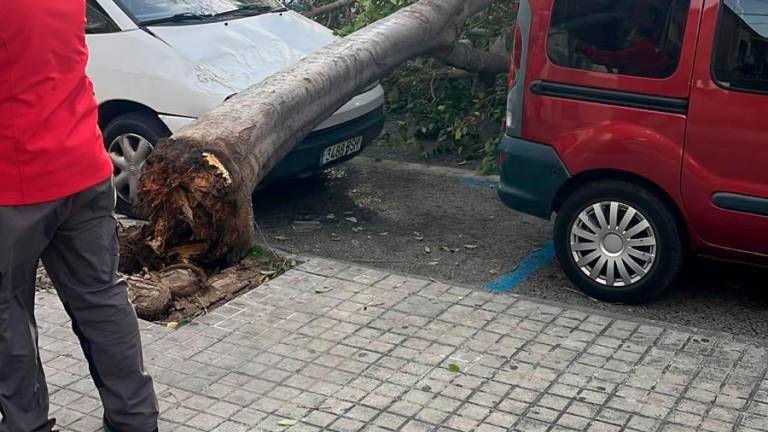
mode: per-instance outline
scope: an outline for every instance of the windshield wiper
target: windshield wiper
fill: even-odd
[[[208,19],[213,15],[204,15],[193,13],[188,12],[184,12],[167,17],[143,21],[139,23],[143,26],[149,26],[158,24],[171,23],[183,22],[190,21],[198,21]]]
[[[267,13],[272,13],[285,12],[289,9],[285,7],[277,7],[262,5],[244,5],[237,9],[216,14],[212,15],[214,17],[241,16],[249,16],[262,14]]]

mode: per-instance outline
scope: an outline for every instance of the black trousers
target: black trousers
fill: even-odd
[[[136,314],[128,299],[126,282],[117,273],[119,248],[113,211],[115,200],[113,184],[109,180],[80,193],[58,201],[32,206],[0,207],[0,416],[0,432],[50,431],[48,391],[37,345],[37,331],[34,313],[35,281],[38,262],[42,261],[71,320],[73,329],[79,339],[104,406],[105,420],[116,431],[149,432],[157,429],[158,406],[151,378],[144,371],[139,329]]]

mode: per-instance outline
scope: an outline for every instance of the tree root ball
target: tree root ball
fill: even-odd
[[[175,299],[188,297],[199,293],[204,290],[204,286],[206,277],[202,271],[192,267],[172,266],[163,270],[159,275],[163,285],[167,286],[174,300]]]
[[[170,290],[166,285],[153,283],[142,278],[136,277],[128,277],[129,289],[129,299],[134,306],[137,314],[141,318],[147,320],[153,320],[158,319],[164,315],[170,306],[172,301],[172,295]]]

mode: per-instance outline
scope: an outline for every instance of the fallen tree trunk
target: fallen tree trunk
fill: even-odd
[[[208,267],[232,264],[242,258],[255,242],[251,194],[261,179],[312,130],[366,86],[386,76],[405,61],[422,55],[434,55],[449,63],[456,58],[462,63],[457,66],[471,71],[489,73],[490,63],[503,70],[509,63],[483,61],[471,65],[471,47],[455,44],[465,20],[489,6],[493,0],[421,0],[305,58],[292,67],[239,94],[185,127],[160,144],[146,165],[140,190],[143,210],[151,222],[144,233],[149,246],[168,263],[191,261]],[[180,249],[188,252],[182,258],[174,257]],[[188,250],[197,251],[190,257]]]

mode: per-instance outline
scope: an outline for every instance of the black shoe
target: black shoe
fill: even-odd
[[[111,426],[110,426],[109,422],[105,419],[103,420],[104,432],[120,432],[119,430]],[[151,432],[158,432],[158,429],[155,429],[155,430]]]
[[[56,420],[52,419],[47,421],[44,425],[39,428],[36,429],[32,432],[58,432],[52,428],[55,426]]]

